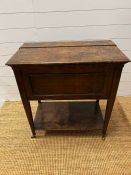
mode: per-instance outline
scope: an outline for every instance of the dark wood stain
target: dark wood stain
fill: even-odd
[[[50,114],[53,116],[52,121],[56,118],[61,114],[61,109],[64,112],[68,105],[68,113],[70,113],[70,118],[72,118],[72,107],[75,111],[80,104],[80,107],[86,115],[89,111],[91,117],[83,118],[87,121],[84,125],[90,125],[89,128],[94,127],[93,123],[97,114],[100,114],[99,110],[94,113],[90,113],[90,109],[94,109],[94,104],[88,103],[86,107],[87,107],[87,111],[85,113],[84,103],[80,103],[77,105],[75,105],[70,108],[67,102],[65,106],[58,105],[62,108],[56,107],[56,104],[52,103],[53,107],[56,111],[49,110],[52,104],[42,104],[40,100],[46,100],[50,99],[59,100],[69,100],[96,99],[96,105],[99,109],[99,99],[107,99],[107,104],[106,111],[104,119],[101,123],[103,127],[102,132],[103,137],[105,137],[107,129],[114,103],[117,91],[122,70],[125,63],[129,62],[129,60],[118,48],[112,41],[102,40],[104,41],[89,41],[67,42],[56,42],[34,43],[25,43],[16,53],[6,64],[12,67],[15,75],[21,97],[26,114],[32,131],[33,137],[35,137],[35,128],[30,104],[30,100],[37,100],[39,105],[37,115],[39,112],[42,121],[44,116],[48,121]],[[72,120],[72,126],[67,122],[67,126],[64,128],[59,125],[60,129],[79,129],[81,128],[77,121],[81,123],[83,119],[81,117],[82,115],[82,110],[76,115],[76,121]],[[63,125],[64,121],[62,119],[58,122]],[[45,108],[46,112],[42,109]],[[52,124],[50,128],[53,128]]]
[[[61,64],[82,63],[99,63],[103,62],[107,63],[114,62],[127,62],[129,61],[127,57],[120,51],[112,41],[86,41],[84,42],[66,42],[52,43],[54,42],[48,43],[32,43],[24,44],[19,50],[7,63],[7,65],[27,65],[34,64],[32,65],[51,64]]]
[[[39,104],[34,121],[35,125],[35,128],[39,130],[39,129],[52,130],[94,130],[99,129],[97,130],[102,130],[103,124],[103,120],[101,111],[99,105],[97,107],[97,113],[96,110],[96,103],[94,102],[48,102],[42,102],[44,103]]]

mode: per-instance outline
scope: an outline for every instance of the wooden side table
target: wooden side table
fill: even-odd
[[[102,129],[102,136],[105,137],[107,128],[111,115],[123,66],[126,63],[130,61],[117,47],[112,41],[105,40],[101,41],[89,41],[67,42],[24,43],[16,53],[6,64],[7,65],[11,66],[14,72],[21,97],[26,114],[32,131],[33,137],[36,135],[35,130],[36,129],[42,128],[46,130],[79,130],[98,129]],[[71,103],[69,102],[61,103],[47,102],[41,103],[41,100],[73,100],[96,99],[96,102],[75,102]],[[34,123],[30,104],[30,100],[37,100],[39,103],[36,115],[35,124]],[[99,104],[99,100],[104,98],[107,102],[105,117],[103,120]]]

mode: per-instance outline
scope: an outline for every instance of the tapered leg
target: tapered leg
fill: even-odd
[[[96,104],[99,104],[99,100],[96,100]]]
[[[17,83],[21,98],[26,114],[28,120],[32,133],[32,138],[34,138],[36,136],[34,124],[32,114],[30,103],[28,100],[25,89],[24,84],[23,75],[22,77],[21,71],[20,71],[16,69],[16,71],[14,68],[14,71]]]
[[[38,100],[39,105],[41,102],[41,100]]]
[[[106,135],[106,133],[108,125],[111,115],[114,104],[115,99],[114,98],[112,99],[107,100],[107,103],[105,116],[103,128],[103,131],[102,136],[105,137]]]
[[[30,103],[28,100],[22,99],[23,104],[27,117],[29,123],[32,133],[32,138],[35,138],[36,135],[35,130],[33,119],[31,108]]]
[[[95,109],[95,113],[99,112],[98,111],[99,104],[99,100],[96,100]]]
[[[111,89],[110,96],[108,100],[107,101],[106,111],[105,116],[103,128],[102,134],[103,138],[105,138],[108,125],[111,115],[115,100],[118,87],[121,74],[122,68],[123,67],[116,69],[115,68],[114,76]]]

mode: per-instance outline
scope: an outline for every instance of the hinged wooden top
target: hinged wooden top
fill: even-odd
[[[17,65],[33,65],[54,64],[61,64],[82,63],[110,63],[121,62],[125,63],[129,62],[129,60],[118,48],[112,41],[108,40],[103,40],[101,41],[84,41],[64,42],[52,42],[32,43],[27,43],[23,44],[20,48],[15,54],[15,55],[5,64],[10,66]]]

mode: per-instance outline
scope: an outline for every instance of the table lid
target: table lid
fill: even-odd
[[[116,45],[115,43],[110,40],[102,40],[100,41],[81,41],[51,42],[46,42],[36,43],[38,42],[30,43],[24,43],[19,49],[6,64],[7,65],[11,66],[16,65],[33,65],[54,64],[61,64],[82,63],[110,63],[121,62],[125,63],[129,62],[129,60]]]

